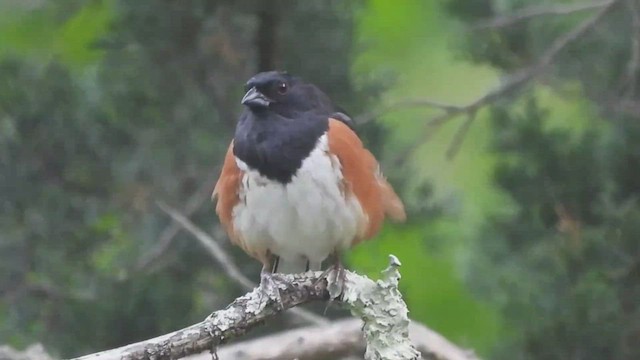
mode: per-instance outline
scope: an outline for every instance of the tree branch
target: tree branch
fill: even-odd
[[[174,208],[161,201],[155,202],[159,208],[168,215],[180,226],[193,235],[196,240],[200,243],[222,268],[225,273],[233,280],[240,285],[246,290],[250,290],[255,287],[255,283],[248,279],[235,264],[232,259],[223,249],[216,240],[194,224]]]
[[[357,116],[353,121],[357,124],[362,124],[373,120],[380,116],[393,111],[419,107],[429,107],[443,111],[446,113],[453,112],[462,110],[460,106],[442,103],[429,99],[411,99],[407,100],[401,100],[384,106],[374,111]]]
[[[138,272],[146,269],[150,266],[168,250],[173,240],[179,233],[183,229],[181,225],[174,221],[164,229],[153,246],[140,257],[135,267]],[[206,182],[204,186],[197,190],[187,201],[184,207],[184,212],[186,216],[190,216],[201,208],[204,203],[209,200],[213,182]],[[213,171],[217,173],[218,169]]]
[[[630,56],[626,71],[627,78],[625,82],[629,85],[625,94],[629,97],[635,96],[637,79],[640,72],[640,6],[637,2],[637,0],[626,0],[629,7],[631,19],[631,37]]]
[[[258,288],[234,301],[226,309],[214,312],[203,321],[178,331],[149,340],[77,358],[81,360],[100,360],[123,359],[127,360],[166,359],[176,359],[210,350],[215,360],[217,356],[216,350],[218,346],[245,334],[252,329],[283,310],[311,301],[324,300],[336,297],[329,291],[337,286],[330,277],[323,277],[322,272],[308,272],[301,274],[279,274],[278,286],[280,291],[281,303],[269,298]],[[362,328],[366,341],[365,359],[393,360],[418,359],[419,355],[409,340],[409,320],[407,316],[408,311],[397,287],[400,276],[398,271],[399,263],[395,257],[391,256],[391,262],[388,268],[383,271],[381,280],[375,281],[346,270],[344,291],[339,301],[348,306],[354,315],[360,316],[364,322]]]
[[[423,130],[419,139],[405,150],[399,153],[394,162],[401,162],[412,154],[415,150],[432,136],[437,128],[448,121],[462,114],[473,114],[483,107],[493,103],[499,99],[517,90],[539,75],[544,70],[553,63],[555,59],[566,47],[582,37],[585,34],[596,26],[600,21],[620,0],[611,0],[602,6],[598,12],[581,23],[570,31],[556,38],[540,57],[536,63],[517,72],[512,75],[498,87],[488,92],[476,99],[466,105],[450,107],[448,111],[433,117],[425,124]],[[462,124],[463,128],[472,125],[468,122]]]
[[[256,32],[255,46],[257,50],[257,63],[258,71],[266,71],[275,70],[276,66],[279,42],[277,34],[279,22],[278,17],[279,1],[261,2],[262,7],[258,13],[258,25]]]
[[[559,15],[568,15],[584,11],[599,9],[610,5],[614,0],[608,0],[606,1],[599,1],[588,3],[560,4],[543,6],[536,6],[525,8],[511,14],[494,18],[476,23],[475,25],[471,27],[472,30],[493,29],[505,27],[533,18],[542,16]]]
[[[473,111],[468,114],[466,119],[456,132],[446,152],[446,158],[451,161],[457,154],[463,143],[467,133],[472,124],[475,119],[476,115],[476,111]]]
[[[84,356],[76,359],[83,360],[119,360],[176,359],[206,351],[215,351],[217,346],[243,335],[260,324],[282,311],[304,303],[320,300],[328,300],[329,296],[326,281],[318,281],[320,274],[312,273],[292,275],[282,275],[283,281],[279,283],[282,307],[276,305],[274,301],[265,298],[258,288],[234,300],[226,309],[214,312],[203,321],[180,330],[152,339],[118,348]]]

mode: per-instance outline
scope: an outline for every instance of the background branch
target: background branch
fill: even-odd
[[[535,78],[555,60],[559,53],[572,43],[579,39],[585,34],[596,26],[599,22],[620,0],[611,0],[601,7],[598,12],[581,23],[570,31],[556,38],[553,42],[541,56],[536,63],[515,73],[499,86],[465,105],[461,106],[450,106],[446,112],[435,116],[428,120],[424,126],[419,139],[416,141],[404,151],[400,151],[394,162],[400,162],[405,159],[431,137],[437,128],[448,121],[462,114],[473,114],[483,107],[493,103],[499,99],[515,91]],[[460,126],[468,128],[475,117],[470,117],[471,123],[469,120]],[[426,101],[424,106],[430,106],[430,102]],[[464,136],[466,130],[461,132]]]
[[[410,108],[421,107],[429,107],[441,110],[447,113],[461,110],[461,106],[442,103],[431,99],[410,99],[408,100],[403,100],[397,101],[379,108],[374,111],[366,113],[356,117],[354,120],[357,124],[361,124],[369,122],[384,114],[398,110],[402,110]]]
[[[327,326],[310,326],[286,331],[252,340],[245,341],[221,347],[218,352],[219,360],[267,360],[290,359],[338,359],[350,356],[362,359],[365,349],[365,341],[362,334],[362,320],[351,318],[338,320]],[[409,326],[409,333],[411,340],[424,359],[431,360],[478,360],[473,352],[459,348],[434,331],[416,322],[412,322]],[[210,360],[210,354],[205,353],[189,356],[186,360]]]
[[[453,159],[457,154],[465,138],[467,133],[476,117],[476,111],[473,111],[468,114],[466,119],[456,132],[446,152],[446,158],[449,160]]]
[[[489,20],[479,22],[472,27],[472,30],[487,29],[492,29],[506,27],[522,21],[541,16],[560,15],[568,15],[584,11],[598,9],[611,5],[612,0],[605,1],[599,1],[588,3],[560,4],[541,6],[536,6],[523,9],[508,15],[496,17]]]
[[[636,91],[637,76],[639,75],[640,69],[640,4],[638,4],[637,0],[627,0],[631,18],[631,37],[630,56],[626,71],[627,78],[624,82],[628,84],[628,87],[625,94],[629,97],[634,96]]]
[[[257,67],[258,71],[269,71],[277,68],[277,57],[279,44],[278,37],[278,27],[279,23],[278,14],[280,8],[279,1],[269,1],[260,3],[261,7],[258,13],[258,24],[255,35],[255,46],[257,50]]]
[[[173,240],[179,233],[183,226],[174,221],[162,231],[155,244],[141,256],[136,265],[136,269],[139,271],[145,270],[149,267],[168,250]],[[187,201],[184,207],[184,212],[186,216],[190,216],[200,209],[206,201],[210,199],[210,195],[212,191],[212,184],[215,182],[203,182],[203,186],[194,193]],[[220,170],[218,167],[212,172],[216,173]]]

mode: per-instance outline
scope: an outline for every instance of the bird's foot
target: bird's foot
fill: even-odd
[[[323,272],[317,281],[321,281],[322,279],[326,279],[327,283],[327,289],[329,292],[331,301],[337,300],[343,295],[345,287],[346,273],[345,269],[341,262],[338,261]]]
[[[270,272],[263,269],[261,273],[260,291],[261,302],[265,304],[270,301],[274,301],[280,310],[284,308],[280,293],[279,283],[280,279],[276,274]]]

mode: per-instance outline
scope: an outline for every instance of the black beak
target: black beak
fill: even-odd
[[[272,100],[267,97],[259,91],[253,86],[244,96],[242,99],[241,104],[251,107],[268,107]]]

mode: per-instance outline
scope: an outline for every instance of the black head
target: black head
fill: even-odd
[[[312,84],[306,83],[299,78],[288,74],[286,72],[272,71],[260,73],[251,78],[246,84],[246,93],[242,99],[241,103],[249,108],[253,113],[272,112],[287,117],[291,117],[297,113],[320,109],[327,109],[332,106],[330,101],[326,95]]]
[[[327,95],[314,85],[283,72],[271,71],[257,74],[246,83],[247,91],[241,102],[248,108],[240,115],[234,138],[234,155],[249,166],[268,178],[285,184],[292,180],[304,160],[316,146],[318,140],[328,129],[330,116],[350,125],[351,119],[332,103]]]

